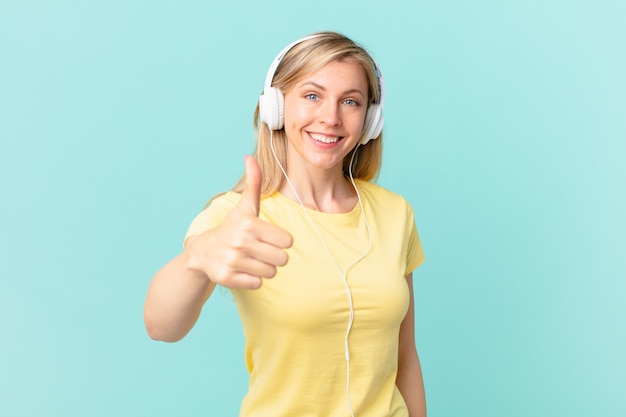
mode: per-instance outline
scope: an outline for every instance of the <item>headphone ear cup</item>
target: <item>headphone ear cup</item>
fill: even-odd
[[[268,128],[271,130],[279,130],[283,128],[284,122],[284,97],[281,91],[275,87],[267,87],[259,99],[259,116],[261,121],[267,124]]]
[[[383,124],[384,120],[382,113],[382,107],[378,104],[372,104],[368,109],[366,115],[364,123],[364,133],[359,143],[363,145],[370,141],[368,140],[374,139],[378,137],[382,131]]]

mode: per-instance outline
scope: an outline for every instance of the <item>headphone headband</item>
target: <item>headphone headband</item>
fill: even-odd
[[[310,35],[297,40],[289,44],[278,53],[268,70],[266,77],[264,86],[264,90],[271,87],[272,82],[277,68],[284,57],[291,49],[300,43],[310,39],[316,38],[321,36],[321,34],[313,34],[315,35]]]

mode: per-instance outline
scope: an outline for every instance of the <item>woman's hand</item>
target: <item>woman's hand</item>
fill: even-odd
[[[288,256],[285,250],[292,245],[292,237],[286,230],[258,218],[261,193],[262,174],[256,160],[248,155],[245,160],[246,179],[240,202],[227,216],[222,224],[189,242],[187,247],[189,268],[203,272],[213,282],[228,288],[256,289],[262,286],[262,279],[274,277],[278,267],[287,264]]]

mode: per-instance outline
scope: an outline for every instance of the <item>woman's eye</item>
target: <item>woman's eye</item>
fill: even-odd
[[[313,93],[308,93],[310,94],[305,95],[305,98],[309,100],[315,101],[319,99],[318,95]]]
[[[343,102],[346,104],[355,106],[358,105],[358,102],[352,99],[347,99]]]

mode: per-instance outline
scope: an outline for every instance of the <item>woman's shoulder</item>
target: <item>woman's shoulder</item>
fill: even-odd
[[[192,225],[200,223],[206,226],[209,225],[212,227],[222,222],[226,216],[238,203],[242,195],[233,191],[229,191],[219,194],[210,199],[205,206],[196,216],[192,223]]]
[[[189,226],[185,240],[190,236],[195,235],[199,235],[210,229],[215,227],[221,223],[232,209],[237,205],[241,197],[241,194],[231,191],[214,196],[194,218]]]
[[[205,206],[205,210],[210,209],[232,209],[237,205],[241,198],[241,194],[233,191],[228,191],[223,193],[218,194],[211,199]]]
[[[404,206],[409,204],[403,196],[380,185],[369,181],[356,180],[356,183],[359,189],[362,193],[366,194],[367,197],[376,202],[383,202],[386,204],[396,204]]]

